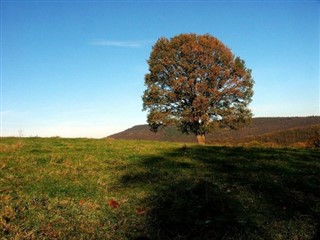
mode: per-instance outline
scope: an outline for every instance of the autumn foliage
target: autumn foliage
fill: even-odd
[[[144,110],[148,111],[148,122],[152,130],[156,132],[161,127],[168,125],[176,125],[180,131],[187,134],[192,133],[197,136],[199,143],[204,143],[206,134],[213,131],[216,127],[228,127],[236,129],[249,122],[252,116],[251,111],[247,108],[253,94],[252,88],[254,82],[251,76],[251,70],[246,68],[244,61],[238,57],[235,57],[230,50],[220,41],[211,35],[181,34],[170,39],[164,38],[160,38],[153,47],[150,57],[148,61],[149,67],[149,72],[145,77],[145,84],[147,88],[144,93],[143,98],[143,102]]]
[[[108,205],[112,208],[117,208],[121,205],[116,201],[117,200],[111,199],[108,201]]]

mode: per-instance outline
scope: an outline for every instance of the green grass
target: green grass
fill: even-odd
[[[0,239],[136,239],[142,236],[152,239],[307,239],[319,239],[320,207],[320,150],[302,149],[279,149],[201,146],[161,142],[109,140],[42,138],[2,138],[0,144]]]

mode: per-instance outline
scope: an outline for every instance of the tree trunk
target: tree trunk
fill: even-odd
[[[205,145],[205,134],[200,134],[202,135],[197,135],[198,144]]]

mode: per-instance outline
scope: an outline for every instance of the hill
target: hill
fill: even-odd
[[[317,137],[320,131],[320,116],[314,116],[312,117],[287,117],[265,118],[253,118],[251,124],[244,128],[237,131],[222,129],[218,129],[213,133],[207,135],[207,142],[213,144],[234,144],[254,142],[265,143],[274,143],[278,145],[285,146],[300,143],[307,144],[307,142]],[[184,135],[179,132],[173,127],[170,126],[162,129],[156,133],[151,132],[148,125],[138,125],[122,132],[109,136],[109,138],[120,139],[154,140],[159,141],[184,142],[196,142],[194,135]]]

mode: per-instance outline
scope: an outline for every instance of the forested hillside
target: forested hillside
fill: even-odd
[[[301,145],[308,144],[318,137],[319,137],[320,127],[320,116],[314,116],[312,117],[302,117],[268,118],[253,118],[251,124],[246,127],[236,131],[223,129],[218,129],[213,133],[207,135],[207,142],[213,144],[234,144],[255,142],[267,144],[274,144],[282,146],[294,145],[295,144]],[[109,138],[122,139],[132,139],[151,140],[164,141],[187,142],[196,142],[194,135],[184,135],[179,132],[173,127],[167,127],[156,133],[151,132],[148,125],[138,125],[122,132],[109,136]]]

